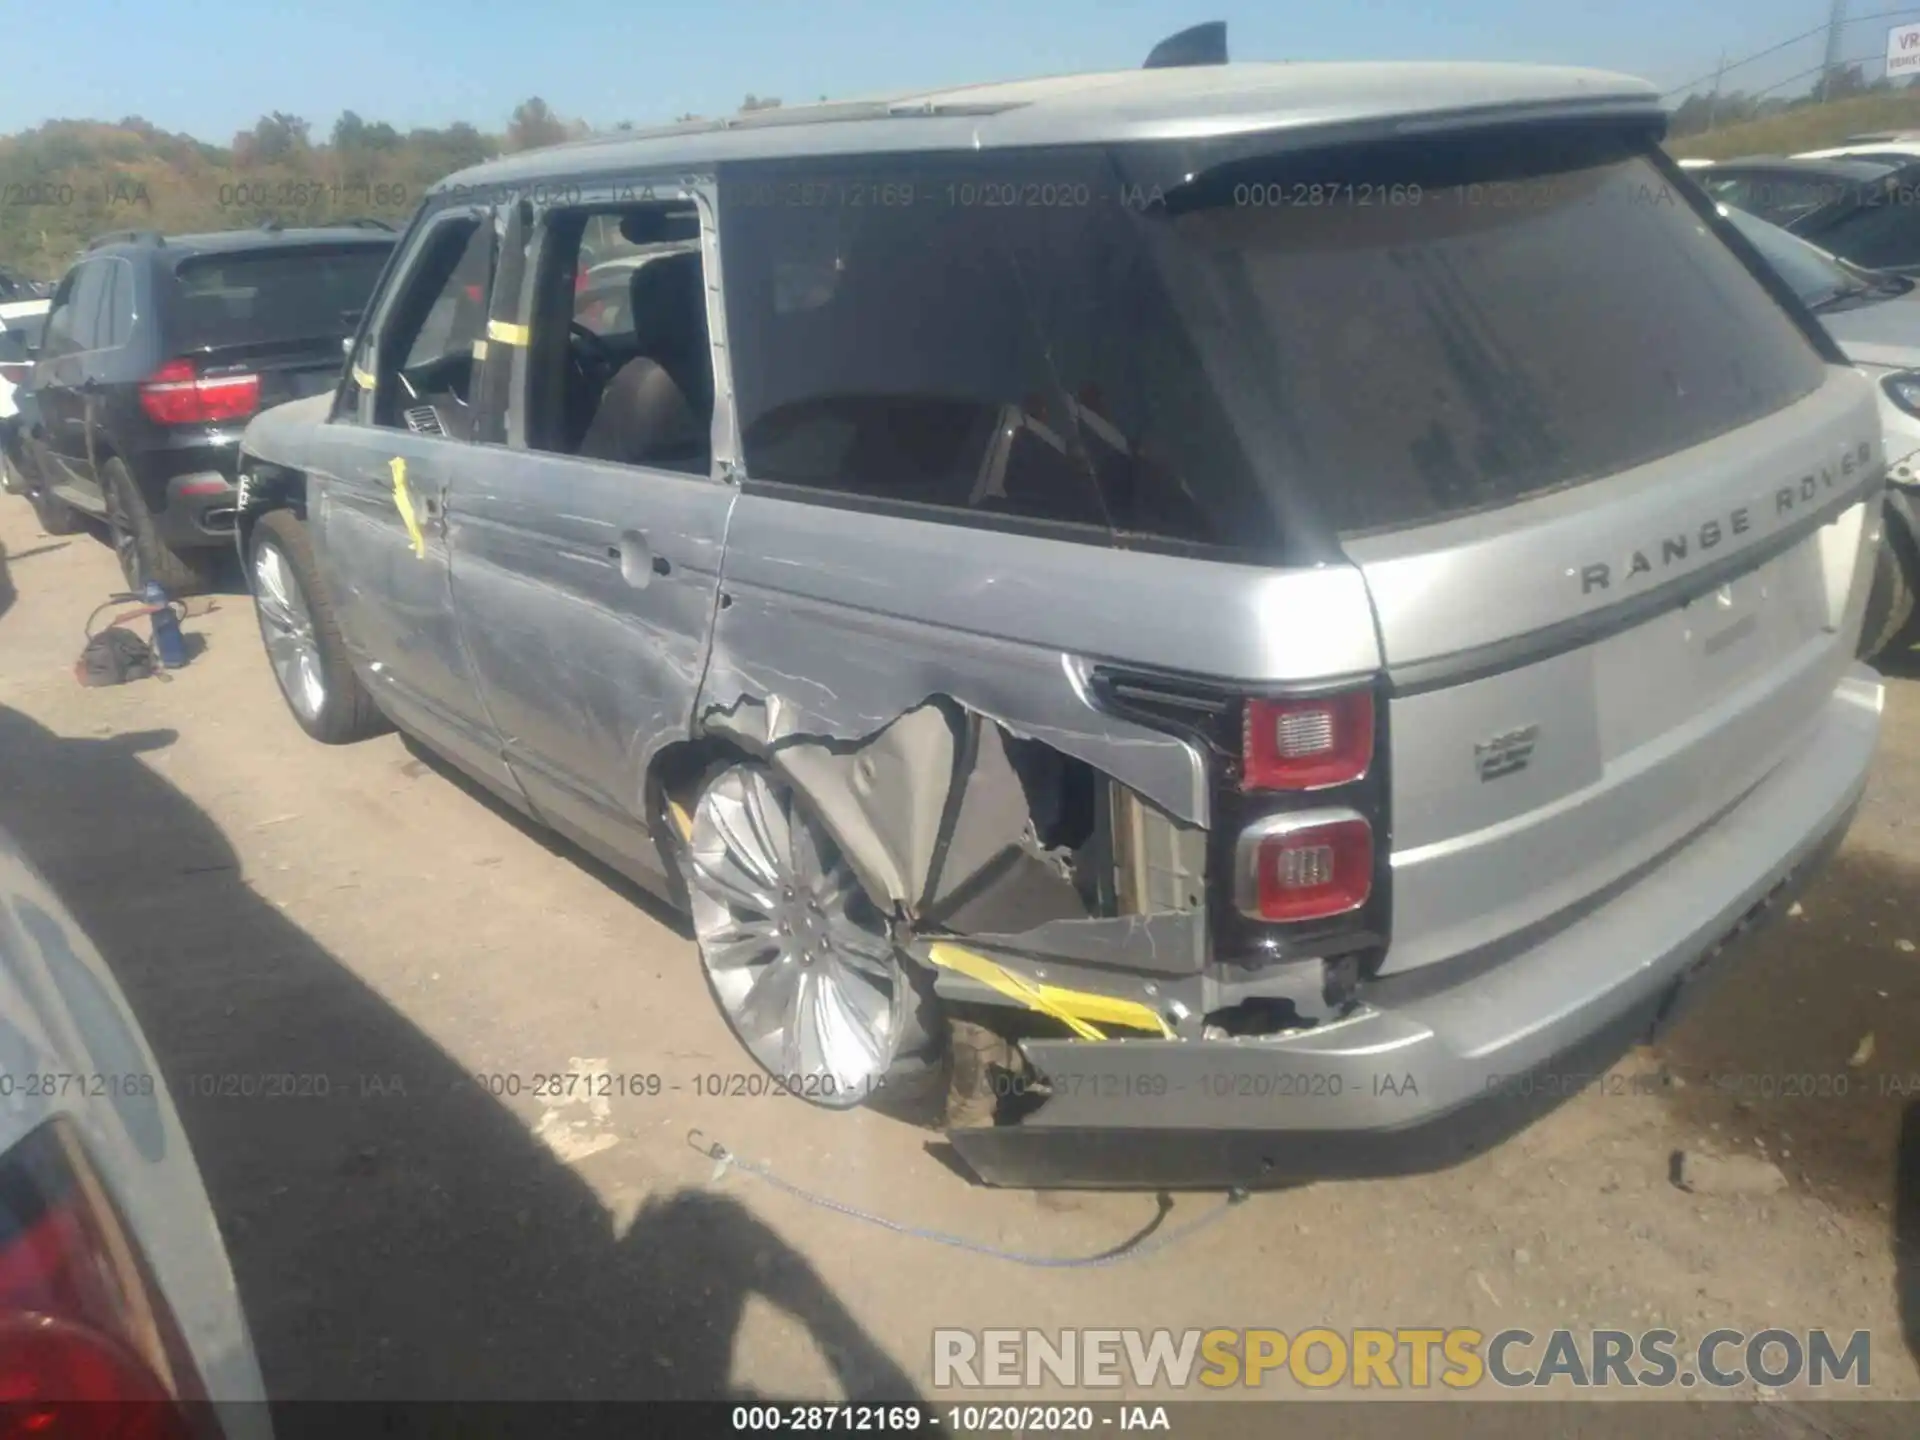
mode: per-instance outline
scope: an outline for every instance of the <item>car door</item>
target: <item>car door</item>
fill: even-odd
[[[105,259],[83,261],[70,272],[57,291],[33,380],[43,424],[42,451],[44,477],[55,492],[98,509],[98,487],[89,456],[88,431],[89,417],[88,358],[97,341],[110,269]]]
[[[476,345],[484,355],[485,291],[490,282],[494,241],[492,212],[479,206],[444,209],[415,228],[378,301],[363,344],[351,360],[350,402],[330,426],[323,473],[309,475],[310,520],[320,531],[319,559],[344,638],[383,709],[397,721],[497,788],[518,796],[483,706],[454,616],[444,504],[456,475],[475,464],[479,447],[465,428]],[[422,394],[426,383],[447,388]]]
[[[524,791],[542,818],[633,875],[658,874],[658,851],[649,837],[645,777],[661,747],[686,735],[706,659],[733,485],[717,477],[711,460],[713,355],[708,337],[706,275],[715,272],[710,206],[704,193],[676,185],[659,189],[660,201],[627,208],[641,226],[680,226],[685,257],[672,296],[693,308],[648,309],[631,335],[582,338],[574,321],[574,281],[585,212],[650,192],[641,187],[569,188],[570,208],[520,208],[503,248],[501,296],[489,334],[488,375],[506,394],[504,452],[485,449],[477,465],[455,476],[447,504],[455,602],[487,704]],[[581,366],[603,346],[621,369],[642,343],[676,358],[699,413],[695,440],[677,453],[635,458],[582,456]],[[522,272],[519,307],[510,307],[505,276]]]

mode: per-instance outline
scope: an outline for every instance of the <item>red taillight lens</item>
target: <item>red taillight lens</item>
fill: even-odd
[[[150,418],[163,425],[216,422],[248,417],[258,409],[260,380],[257,374],[201,376],[190,361],[182,359],[169,362],[139,386],[141,407]]]
[[[1355,691],[1336,695],[1293,699],[1248,699],[1243,708],[1242,788],[1246,790],[1312,790],[1362,779],[1370,766],[1374,742],[1374,709],[1371,691]]]
[[[5,362],[0,364],[0,380],[16,386],[23,384],[30,378],[33,367],[31,363]]]
[[[71,1126],[58,1119],[38,1129],[0,1160],[0,1440],[89,1440],[95,1436],[128,1436],[138,1440],[184,1440],[193,1430],[181,1401],[204,1399],[169,1309],[153,1287],[137,1250]]]
[[[1321,812],[1317,814],[1276,816],[1252,825],[1240,840],[1239,907],[1252,918],[1274,922],[1326,919],[1363,907],[1372,890],[1374,859],[1372,827],[1366,819],[1350,812]]]

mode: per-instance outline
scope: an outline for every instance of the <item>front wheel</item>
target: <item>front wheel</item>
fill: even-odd
[[[724,764],[711,774],[696,803],[681,860],[702,967],[723,1016],[748,1053],[788,1092],[828,1108],[845,1109],[870,1101],[889,1112],[914,1118],[946,1087],[942,1025],[928,979],[903,957],[844,855],[794,791],[761,763],[743,760]]]
[[[247,545],[247,570],[262,637],[276,681],[296,721],[312,738],[328,744],[345,744],[381,733],[390,727],[355,673],[319,574],[305,525],[292,511],[274,510],[258,518]]]

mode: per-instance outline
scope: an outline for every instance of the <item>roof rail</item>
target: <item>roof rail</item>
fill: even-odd
[[[277,217],[272,217],[260,223],[257,228],[263,232],[272,233],[285,229],[284,222]]]
[[[347,219],[330,222],[333,226],[345,228],[370,229],[394,233],[395,227],[388,222],[374,217],[353,217]]]
[[[1196,25],[1168,37],[1155,46],[1141,68],[1180,68],[1205,65],[1222,65],[1228,63],[1226,23],[1221,20]]]
[[[144,243],[148,242],[164,247],[165,239],[159,232],[148,229],[130,229],[102,233],[89,241],[84,249],[88,252],[110,244],[123,243]]]

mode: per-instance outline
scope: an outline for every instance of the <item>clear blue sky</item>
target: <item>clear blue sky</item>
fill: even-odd
[[[792,102],[908,86],[1136,66],[1157,39],[1198,20],[1226,19],[1235,59],[1473,59],[1574,63],[1641,74],[1669,88],[1713,69],[1724,49],[1733,60],[1825,23],[1828,0],[1321,0],[865,0],[456,0],[62,0],[46,5],[0,0],[6,60],[0,67],[0,134],[56,118],[117,119],[130,113],[220,144],[273,108],[302,115],[323,135],[343,108],[405,128],[464,120],[498,130],[518,101],[537,93],[562,115],[601,125],[731,111],[748,91]],[[1759,88],[1821,63],[1819,37],[1729,76],[1728,85]],[[1865,19],[1847,27],[1848,57],[1883,53],[1888,19]],[[1848,0],[1856,17],[1896,8],[1899,0]]]

